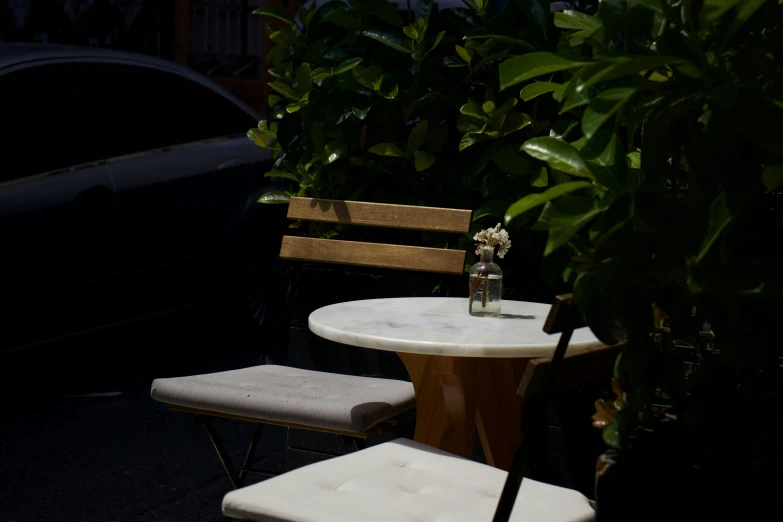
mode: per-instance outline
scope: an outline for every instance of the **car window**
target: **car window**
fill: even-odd
[[[186,78],[167,72],[142,66],[95,62],[91,63],[58,63],[31,67],[0,76],[0,138],[7,155],[3,158],[4,168],[0,169],[0,182],[25,176],[98,160],[227,135],[243,134],[258,123],[252,117],[234,103],[212,90]]]
[[[72,88],[67,64],[54,64],[20,70],[0,76],[0,141],[3,153],[0,182],[7,181],[34,174],[70,166],[88,161],[90,156],[84,148],[81,139],[83,121],[75,117],[74,106],[70,103]]]
[[[258,123],[250,115],[226,98],[208,88],[186,78],[165,71],[134,65],[103,63],[80,63],[73,66],[75,87],[89,120],[98,123],[97,132],[91,138],[105,151],[103,157],[112,157],[228,135],[244,134]]]

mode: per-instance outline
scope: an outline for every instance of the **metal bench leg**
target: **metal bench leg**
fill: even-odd
[[[195,418],[203,424],[216,451],[226,472],[231,480],[234,489],[241,487],[242,481],[235,467],[234,467],[229,455],[217,431],[212,422],[212,418],[208,416],[197,414]]]
[[[240,486],[244,484],[247,476],[248,470],[253,458],[264,429],[264,424],[259,423],[255,425],[250,445],[247,452],[244,463],[238,475],[239,482]]]

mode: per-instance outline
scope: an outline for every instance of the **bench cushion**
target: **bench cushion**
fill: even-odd
[[[413,385],[409,382],[387,379],[351,376],[311,371],[275,365],[262,365],[238,370],[184,377],[156,379],[152,384],[151,394],[152,398],[169,404],[252,418],[355,433],[361,433],[378,423],[415,407],[415,395]]]
[[[230,492],[223,498],[223,515],[244,520],[273,522],[491,522],[507,475],[505,471],[458,457],[422,444],[405,439],[397,440],[304,467],[254,485]],[[575,491],[524,479],[510,521],[527,522],[585,522],[594,520],[594,512],[585,496]]]

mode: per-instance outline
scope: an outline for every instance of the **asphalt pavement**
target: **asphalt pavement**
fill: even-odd
[[[97,339],[60,353],[41,352],[5,374],[0,427],[0,522],[86,521],[162,521],[223,521],[220,508],[223,495],[232,489],[205,431],[190,415],[171,411],[148,396],[153,377],[182,375],[251,366],[259,360],[259,351],[226,349],[213,339],[211,346],[196,348],[204,336],[186,326],[176,331],[150,331],[120,338]],[[269,426],[265,431],[253,466],[280,471],[284,467],[285,429]],[[251,436],[253,424],[219,419],[215,423],[235,461],[241,461]],[[251,475],[249,483],[265,478]]]

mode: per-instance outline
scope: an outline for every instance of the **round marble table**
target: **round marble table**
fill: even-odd
[[[342,344],[396,352],[407,368],[417,395],[416,440],[467,457],[473,457],[474,427],[478,429],[487,462],[507,470],[520,438],[519,432],[521,404],[515,393],[528,359],[552,355],[560,335],[547,335],[542,329],[551,305],[507,300],[502,303],[502,315],[495,317],[470,317],[467,298],[397,298],[344,302],[320,308],[309,316],[309,328],[316,335]],[[569,351],[590,349],[602,345],[588,328],[575,330],[569,345]]]

